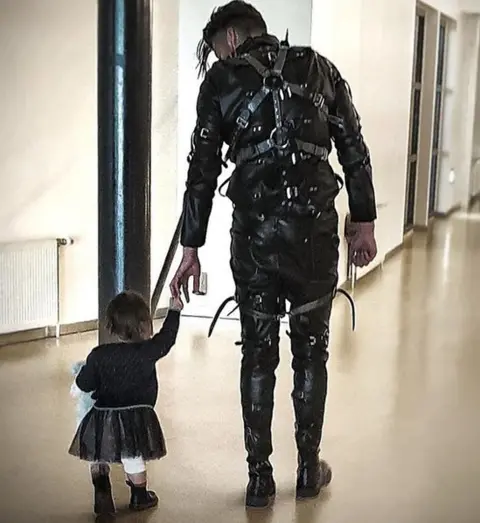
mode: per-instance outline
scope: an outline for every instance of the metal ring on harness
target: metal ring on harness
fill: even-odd
[[[270,139],[274,147],[282,150],[287,148],[290,144],[290,140],[288,134],[288,128],[284,127],[275,127],[272,131],[270,135]],[[281,141],[279,141],[279,137]]]
[[[278,91],[284,87],[284,80],[282,75],[274,71],[268,70],[263,78],[263,83],[264,87],[272,91]]]

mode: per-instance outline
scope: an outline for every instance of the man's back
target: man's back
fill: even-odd
[[[207,75],[206,82],[211,82],[218,99],[222,120],[222,140],[230,146],[229,157],[236,165],[236,169],[230,181],[227,193],[238,209],[255,209],[264,213],[274,212],[292,216],[315,216],[331,203],[338,192],[337,180],[327,160],[331,147],[329,112],[334,103],[334,88],[329,63],[308,47],[294,47],[286,49],[284,63],[274,71],[279,54],[279,41],[272,36],[267,35],[246,41],[238,50],[237,57],[217,62]],[[275,104],[275,81],[282,83],[278,93],[278,109]],[[240,120],[247,110],[248,125]]]
[[[222,143],[229,144],[228,158],[236,167],[226,192],[238,211],[244,210],[262,216],[275,216],[287,219],[314,218],[333,206],[340,187],[336,176],[328,162],[333,140],[345,175],[352,220],[371,222],[376,216],[369,152],[363,140],[359,118],[351,100],[349,88],[333,64],[309,48],[286,48],[275,37],[265,34],[247,40],[237,48],[235,56],[219,61],[208,71],[200,89],[197,105],[197,124],[193,134],[182,231],[182,245],[196,247],[204,244],[213,199],[224,160],[221,156]]]

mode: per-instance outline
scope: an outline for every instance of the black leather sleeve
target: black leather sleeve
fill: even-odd
[[[375,196],[372,178],[372,170],[369,152],[362,135],[360,119],[352,100],[350,89],[347,83],[342,77],[334,65],[330,63],[330,67],[334,89],[334,102],[330,112],[330,130],[337,152],[339,161],[344,171],[346,187],[348,194],[350,213],[352,222],[370,222],[376,219],[376,209]]]
[[[197,122],[192,137],[192,149],[189,159],[190,163],[183,204],[183,222],[181,234],[181,245],[185,247],[200,247],[204,245],[214,196],[222,166],[221,151],[223,142],[221,135],[222,116],[219,99],[214,87],[210,70],[201,86],[197,102]]]

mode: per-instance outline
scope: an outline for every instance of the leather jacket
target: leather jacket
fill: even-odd
[[[188,175],[184,199],[181,244],[186,247],[200,247],[204,244],[214,196],[223,164],[222,147],[225,142],[230,148],[228,155],[236,167],[230,179],[227,194],[238,211],[312,219],[331,206],[340,189],[339,181],[328,162],[333,140],[344,172],[351,218],[355,222],[370,222],[376,219],[376,208],[369,151],[362,138],[360,120],[353,104],[348,85],[331,62],[308,47],[287,47],[272,35],[249,39],[237,49],[236,57],[216,62],[208,72],[200,88],[197,104],[197,123],[193,133]]]

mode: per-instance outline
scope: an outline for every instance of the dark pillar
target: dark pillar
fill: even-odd
[[[104,318],[108,302],[118,293],[127,289],[138,291],[150,302],[150,198],[151,130],[151,73],[152,65],[151,0],[98,0],[98,269],[99,339],[100,343],[108,341]]]

